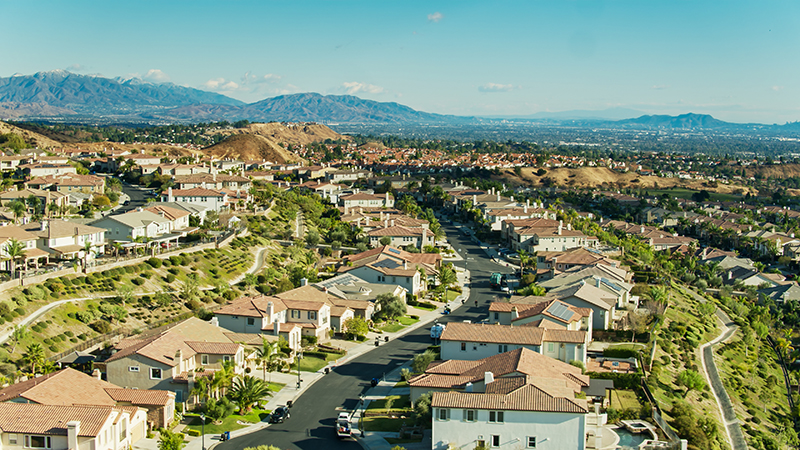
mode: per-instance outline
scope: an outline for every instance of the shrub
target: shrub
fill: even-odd
[[[175,281],[176,278],[174,274],[170,273],[166,275],[165,280],[167,283],[171,283]]]
[[[92,322],[89,326],[95,331],[101,334],[111,333],[112,327],[109,322],[101,320],[97,320],[99,321]]]
[[[146,262],[147,264],[156,269],[161,267],[162,263],[161,259],[154,257],[150,257]]]
[[[21,316],[25,314],[25,309],[21,307],[19,307],[15,309],[14,312],[16,315]]]
[[[58,347],[55,345],[50,345],[49,348],[50,351],[54,353],[57,353],[58,351]]]
[[[180,273],[180,269],[176,267],[171,267],[173,268],[168,269],[168,271],[170,274],[177,275]]]
[[[145,280],[141,278],[135,278],[131,280],[132,283],[137,286],[140,286],[144,284]]]

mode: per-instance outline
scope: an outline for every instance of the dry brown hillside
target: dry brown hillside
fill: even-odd
[[[288,143],[295,145],[301,144],[305,145],[310,143],[323,141],[327,139],[338,140],[349,140],[349,137],[344,136],[337,133],[325,125],[315,124],[286,124],[275,122],[269,123],[254,123],[244,128],[220,130],[216,133],[229,135],[244,134],[258,135],[266,138],[275,144]]]
[[[762,165],[755,168],[749,167],[746,170],[747,176],[753,176],[757,173],[766,178],[776,178],[781,179],[795,177],[800,177],[800,164],[780,164],[776,165]]]
[[[545,169],[546,173],[541,176],[536,175],[537,168],[522,168],[522,177],[517,177],[513,171],[505,171],[504,176],[511,181],[520,184],[531,184],[535,186],[544,186],[549,180],[553,185],[591,188],[595,187],[602,188],[653,188],[657,186],[662,188],[678,186],[689,189],[704,190],[722,193],[743,194],[752,191],[746,186],[709,183],[702,180],[687,180],[676,178],[664,178],[652,176],[644,176],[634,173],[620,173],[604,167],[584,167],[572,169],[568,168]]]
[[[275,163],[298,162],[303,161],[300,157],[288,151],[266,137],[254,134],[234,134],[217,144],[206,148],[202,151],[204,155],[220,158],[225,158],[245,160],[265,160]]]
[[[39,148],[45,148],[62,147],[63,144],[40,134],[26,130],[4,122],[0,121],[0,134],[4,134],[13,133],[22,136],[25,141]]]

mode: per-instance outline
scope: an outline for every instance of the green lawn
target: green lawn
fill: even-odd
[[[447,293],[447,301],[450,302],[456,299],[461,293],[454,291],[448,290]]]
[[[222,424],[213,424],[210,419],[206,418],[206,423],[203,428],[199,415],[188,414],[185,416],[193,419],[186,428],[202,432],[204,427],[205,434],[219,434],[225,431],[231,431],[243,428],[247,426],[236,423],[240,421],[252,423],[256,423],[266,419],[271,411],[267,410],[260,410],[254,409],[248,414],[243,416],[236,414],[230,416],[223,420]]]
[[[630,409],[634,409],[638,410],[641,406],[635,393],[630,390],[611,390],[610,406],[618,410]]]
[[[277,392],[281,390],[285,385],[286,384],[273,382],[268,382],[268,389],[272,392]]]
[[[337,360],[342,355],[334,354],[328,354],[325,359],[319,357],[315,355],[305,355],[300,361],[300,370],[307,372],[315,372],[326,366],[328,362]],[[292,367],[296,369],[296,364]]]
[[[378,416],[376,417],[365,417],[362,419],[363,425],[365,431],[398,432],[404,423],[407,425],[413,424],[410,418],[403,419],[399,418],[391,418],[384,416]]]
[[[405,395],[401,396],[397,395],[393,395],[385,398],[373,401],[369,403],[368,410],[386,410],[386,402],[389,398],[393,399],[392,407],[391,411],[402,412],[406,412],[411,406],[409,395]]]
[[[400,323],[394,322],[396,323],[391,323],[387,324],[380,328],[382,331],[390,333],[396,332],[404,328],[404,325]]]
[[[405,326],[411,325],[416,323],[419,322],[419,319],[413,318],[407,316],[403,316],[398,319],[401,324]]]
[[[420,304],[413,306],[415,308],[430,311],[437,309],[436,306],[428,306]]]

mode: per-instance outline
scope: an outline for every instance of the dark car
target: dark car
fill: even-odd
[[[289,409],[284,406],[279,407],[272,412],[269,417],[269,423],[282,423],[290,417]]]

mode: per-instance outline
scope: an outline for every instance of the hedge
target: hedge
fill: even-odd
[[[634,374],[626,373],[602,372],[587,372],[586,375],[593,379],[609,379],[614,381],[614,389],[624,389],[637,390],[641,388],[641,383],[642,377],[641,373],[632,373]]]
[[[635,358],[638,356],[638,352],[634,350],[621,348],[616,349],[612,348],[608,348],[603,351],[603,357],[614,358]]]

